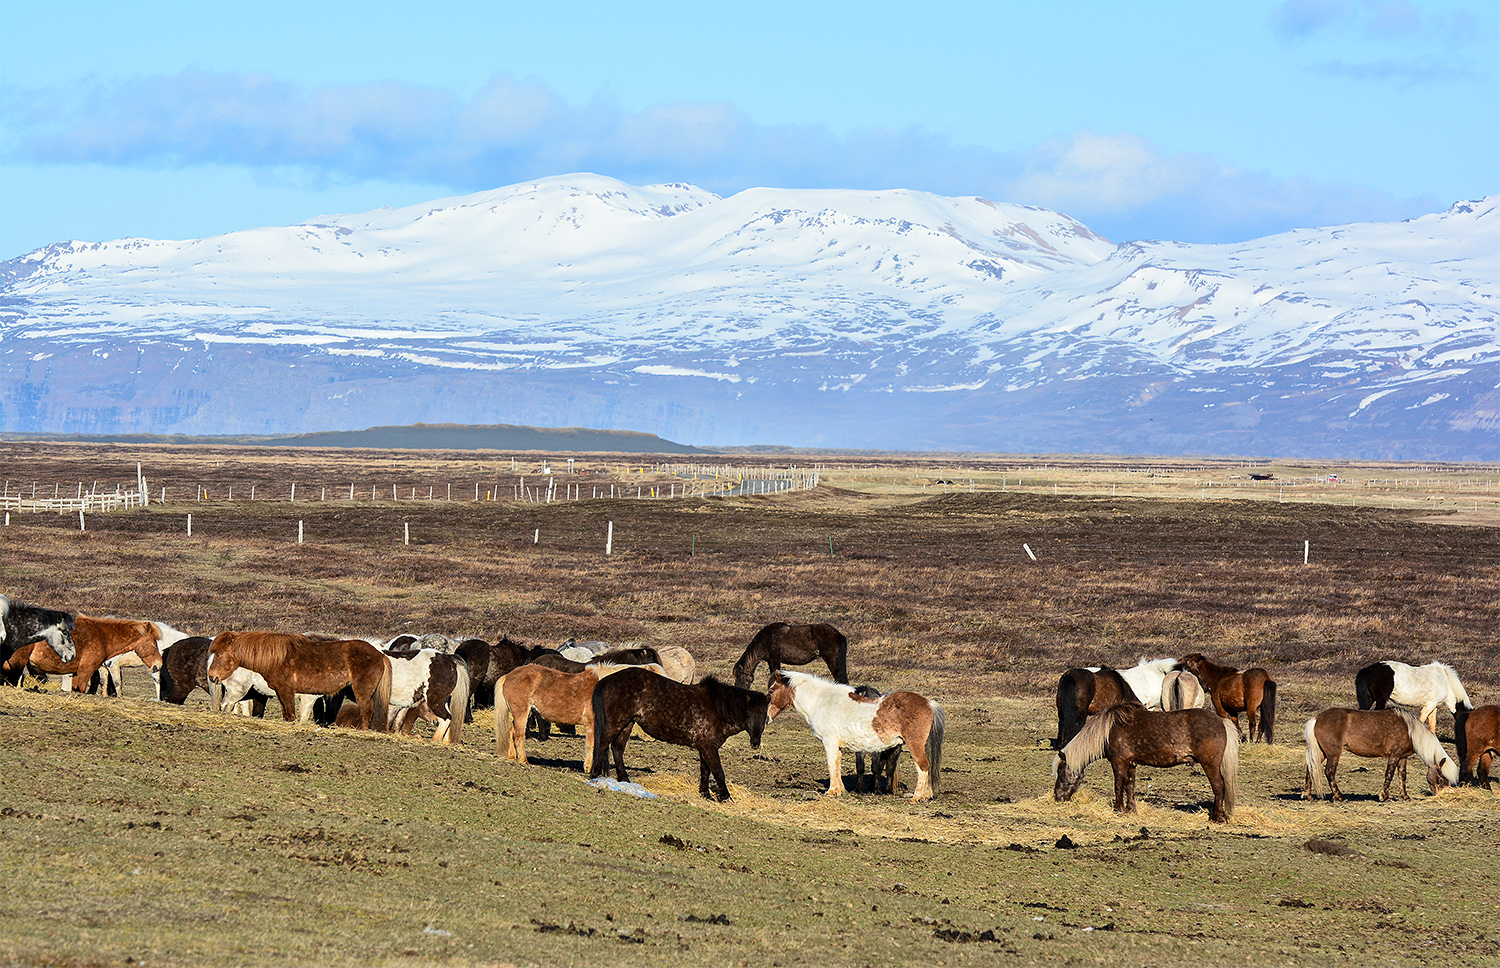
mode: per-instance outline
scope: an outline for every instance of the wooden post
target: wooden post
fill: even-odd
[[[1304,545],[1304,565],[1308,565],[1310,554],[1310,540],[1305,540]]]
[[[1023,548],[1029,557],[1033,562],[1037,561],[1036,557],[1032,550],[1027,543],[1023,543]]]
[[[186,532],[189,537],[192,535],[192,525],[191,512],[187,516],[187,523]]]
[[[84,511],[82,507],[80,507],[79,512],[79,518],[80,530],[81,532],[85,531],[85,526]]]
[[[612,554],[612,544],[613,522],[609,520],[608,524],[605,553],[608,556]]]
[[[539,528],[534,531],[534,546],[539,544]]]
[[[304,525],[304,521],[299,519],[298,526],[298,538],[297,540],[299,545],[303,543]]]
[[[409,521],[403,521],[404,535],[404,544],[409,545]]]
[[[294,503],[295,499],[295,485],[294,481],[291,485],[289,501]]]

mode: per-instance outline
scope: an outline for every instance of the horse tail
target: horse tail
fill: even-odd
[[[496,682],[494,688],[495,701],[494,706],[494,730],[496,745],[496,757],[506,756],[505,739],[509,736],[511,729],[511,716],[509,704],[504,697],[504,683],[507,676],[501,676]]]
[[[1458,762],[1460,766],[1460,782],[1466,782],[1470,780],[1471,772],[1469,768],[1468,751],[1467,722],[1471,712],[1471,708],[1461,707],[1454,712],[1454,722],[1455,740]]]
[[[1220,764],[1220,773],[1224,788],[1224,811],[1226,824],[1232,818],[1235,808],[1237,791],[1240,748],[1238,728],[1231,720],[1221,720],[1226,736],[1226,744]]]
[[[1259,725],[1261,736],[1266,744],[1273,744],[1273,738],[1276,702],[1276,684],[1274,680],[1267,678],[1263,688],[1263,696],[1259,709],[1260,723]]]
[[[836,655],[835,682],[842,684],[848,684],[849,680],[847,669],[847,657],[848,641],[846,636],[841,632],[837,632],[837,650]]]
[[[1356,674],[1355,687],[1358,707],[1362,710],[1367,710],[1373,707],[1374,699],[1370,683],[1371,667],[1365,667]]]
[[[393,686],[393,672],[390,659],[381,653],[382,669],[380,678],[375,689],[373,707],[370,725],[371,730],[382,732],[387,731],[388,725],[389,707]]]
[[[1067,670],[1059,680],[1056,702],[1058,715],[1058,735],[1053,748],[1061,750],[1075,737],[1083,725],[1092,692],[1092,679],[1079,676],[1080,670]],[[1090,694],[1086,697],[1080,695],[1085,692]]]
[[[462,741],[462,733],[466,715],[469,707],[471,684],[468,668],[464,661],[455,658],[456,681],[448,702],[448,721],[446,742],[450,745],[460,745]]]
[[[925,752],[928,760],[930,790],[935,796],[939,791],[942,747],[946,715],[942,706],[935,701],[928,700],[934,717],[926,739]]]
[[[609,746],[606,737],[606,727],[604,685],[602,681],[595,686],[590,700],[593,716],[593,754],[592,763],[588,765],[590,778],[604,776],[608,769]]]
[[[1304,735],[1306,746],[1306,753],[1305,757],[1308,777],[1308,786],[1314,799],[1321,800],[1328,792],[1325,773],[1325,756],[1316,735],[1316,717],[1307,720],[1304,729]]]

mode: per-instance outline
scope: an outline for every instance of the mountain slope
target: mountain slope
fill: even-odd
[[[416,206],[180,242],[140,240],[54,245],[0,265],[0,361],[7,378],[0,404],[0,429],[156,433],[295,432],[417,422],[556,424],[644,430],[681,441],[901,448],[1251,453],[1500,459],[1500,221],[1493,198],[1405,222],[1302,230],[1238,245],[1110,244],[1071,219],[1042,209],[910,192],[751,190],[724,200],[688,185],[634,187],[594,175],[572,175]]]

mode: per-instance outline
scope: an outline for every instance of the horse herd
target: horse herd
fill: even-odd
[[[1053,764],[1054,798],[1065,802],[1077,792],[1088,764],[1107,757],[1114,772],[1116,812],[1133,811],[1136,766],[1170,767],[1194,762],[1203,769],[1213,796],[1210,820],[1227,823],[1235,807],[1240,743],[1245,739],[1273,742],[1277,685],[1265,668],[1238,670],[1194,653],[1180,658],[1144,659],[1134,668],[1119,670],[1097,667],[1068,669],[1060,678],[1057,693],[1058,734]],[[1474,707],[1453,669],[1439,661],[1416,667],[1388,659],[1365,667],[1354,677],[1358,709],[1329,708],[1308,720],[1304,727],[1306,771],[1303,798],[1344,800],[1335,778],[1342,752],[1387,760],[1381,800],[1389,799],[1391,782],[1399,768],[1402,798],[1407,800],[1407,762],[1414,754],[1423,762],[1433,791],[1468,781],[1490,788],[1489,766],[1500,751],[1500,706]],[[1449,757],[1436,735],[1436,709],[1443,705],[1454,715],[1457,762]],[[1239,714],[1248,716],[1248,737],[1240,733]]]
[[[136,663],[150,670],[160,700],[181,705],[197,688],[206,691],[213,709],[262,716],[269,698],[277,697],[284,717],[358,729],[411,733],[418,718],[434,723],[434,741],[457,744],[475,706],[494,704],[496,753],[525,764],[528,728],[545,740],[552,725],[584,731],[584,768],[592,778],[608,773],[611,758],[617,780],[628,781],[624,752],[634,730],[698,752],[701,796],[729,799],[719,751],[726,739],[743,731],[758,750],[764,726],[789,709],[800,715],[826,750],[830,797],[844,793],[842,754],[856,753],[856,789],[865,790],[865,757],[870,757],[870,788],[894,793],[900,751],[910,749],[917,774],[912,800],[926,800],[939,792],[946,713],[939,703],[911,692],[848,686],[847,638],[831,625],[773,623],[758,631],[732,669],[734,685],[697,674],[692,656],[679,647],[609,649],[605,643],[567,642],[559,649],[473,639],[402,635],[380,645],[362,639],[262,631],[226,631],[212,637],[191,636],[159,621],[88,617],[0,597],[0,679],[15,685],[25,673],[61,675],[65,691],[118,690],[120,669]],[[1233,814],[1241,737],[1238,716],[1249,715],[1249,739],[1273,740],[1276,684],[1264,669],[1237,670],[1196,655],[1144,661],[1132,669],[1069,668],[1058,682],[1054,797],[1065,802],[1078,790],[1088,763],[1108,757],[1115,772],[1115,810],[1133,811],[1135,766],[1200,765],[1213,791],[1212,820],[1224,822]],[[1384,800],[1398,766],[1406,798],[1406,759],[1421,757],[1434,790],[1470,779],[1490,787],[1489,765],[1500,752],[1500,718],[1494,705],[1474,709],[1453,671],[1439,662],[1418,668],[1384,661],[1360,671],[1355,685],[1361,710],[1329,709],[1308,721],[1306,796],[1342,798],[1334,778],[1341,751],[1388,759]],[[1445,754],[1432,729],[1439,704],[1454,712],[1460,768]],[[822,660],[829,678],[781,668]],[[750,688],[762,662],[769,670],[766,693]]]

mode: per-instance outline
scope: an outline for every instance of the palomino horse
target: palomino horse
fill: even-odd
[[[846,685],[808,674],[782,670],[772,683],[768,719],[773,719],[784,710],[792,707],[806,722],[825,748],[830,777],[827,795],[836,797],[844,792],[840,758],[844,748],[866,753],[879,753],[904,743],[910,749],[918,772],[913,801],[930,800],[938,788],[945,713],[940,704],[912,692],[896,691],[871,700],[860,696]]]
[[[710,777],[715,781],[719,801],[730,798],[718,751],[726,739],[742,731],[748,734],[752,749],[758,749],[767,719],[768,698],[765,694],[724,684],[711,675],[692,685],[677,682],[640,667],[623,670],[600,681],[593,691],[594,742],[589,777],[599,777],[607,771],[609,753],[613,752],[617,780],[628,782],[622,755],[635,724],[648,735],[661,741],[697,749],[700,762],[700,796],[710,798]]]
[[[1445,664],[1435,661],[1423,666],[1415,667],[1396,661],[1381,661],[1365,667],[1357,673],[1355,683],[1359,709],[1384,709],[1392,702],[1420,710],[1418,716],[1435,735],[1437,727],[1436,708],[1441,705],[1456,715],[1458,708],[1473,708],[1469,698],[1453,669]]]
[[[1320,799],[1331,790],[1332,800],[1344,800],[1335,779],[1339,759],[1344,750],[1365,757],[1384,757],[1387,761],[1384,785],[1379,799],[1388,801],[1391,782],[1399,765],[1401,778],[1401,799],[1408,799],[1406,760],[1416,754],[1428,769],[1428,781],[1434,792],[1459,781],[1459,767],[1446,753],[1434,734],[1415,716],[1403,709],[1367,710],[1332,708],[1323,711],[1307,721],[1304,731],[1307,770],[1303,799]]]
[[[1054,749],[1061,749],[1077,734],[1088,717],[1120,703],[1138,701],[1132,689],[1118,670],[1103,668],[1095,670],[1076,668],[1067,670],[1060,678],[1056,695],[1058,721],[1058,736],[1053,742]]]
[[[71,634],[76,656],[70,661],[63,660],[47,641],[39,641],[16,650],[0,668],[7,679],[18,678],[23,670],[71,676],[71,691],[82,693],[86,692],[95,673],[109,658],[129,652],[136,653],[155,678],[163,659],[156,645],[162,632],[155,623],[135,620],[81,616],[75,619]]]
[[[1258,735],[1267,745],[1273,742],[1276,684],[1265,668],[1253,667],[1242,672],[1207,659],[1202,653],[1192,653],[1181,658],[1179,663],[1198,679],[1207,693],[1215,711],[1234,722],[1237,734],[1239,729],[1239,715],[1242,711],[1248,715],[1249,740],[1253,742]]]
[[[583,764],[586,769],[592,763],[594,739],[592,697],[594,689],[600,680],[628,668],[644,668],[660,675],[662,666],[651,664],[638,666],[600,662],[591,663],[578,673],[561,672],[536,664],[524,665],[503,677],[497,687],[497,701],[494,727],[497,757],[502,754],[503,737],[509,735],[509,747],[503,751],[505,758],[526,764],[525,733],[529,711],[533,709],[546,721],[583,727],[585,740]]]
[[[1200,682],[1192,673],[1185,670],[1178,670],[1167,673],[1162,682],[1161,697],[1161,707],[1165,712],[1191,708],[1202,708],[1206,706],[1207,700]]]
[[[72,634],[75,616],[64,611],[11,601],[8,597],[0,594],[0,661],[8,660],[14,652],[28,645],[45,641],[62,661],[72,662],[76,655]]]
[[[1490,766],[1495,759],[1500,756],[1500,705],[1487,705],[1472,709],[1459,709],[1455,714],[1455,734],[1462,781],[1491,789]]]
[[[1053,764],[1054,798],[1060,802],[1070,800],[1081,784],[1086,766],[1099,758],[1108,758],[1114,771],[1116,812],[1134,812],[1137,764],[1164,768],[1194,762],[1202,769],[1214,794],[1210,821],[1227,823],[1233,814],[1236,799],[1239,746],[1238,728],[1208,709],[1190,709],[1168,712],[1149,711],[1137,703],[1125,703],[1110,708],[1090,720],[1072,741],[1055,755]]]
[[[391,660],[365,640],[320,641],[301,635],[262,631],[220,633],[212,642],[212,657],[207,672],[210,685],[219,684],[242,666],[260,674],[278,698],[286,722],[296,718],[295,699],[296,694],[335,695],[346,686],[351,686],[360,710],[360,725],[376,731],[385,731],[392,686]]]
[[[733,668],[735,686],[746,689],[752,685],[758,665],[764,660],[769,668],[769,683],[774,685],[781,664],[802,665],[821,658],[827,666],[835,682],[847,684],[847,638],[833,626],[825,623],[796,625],[776,621],[765,626],[755,635]]]

